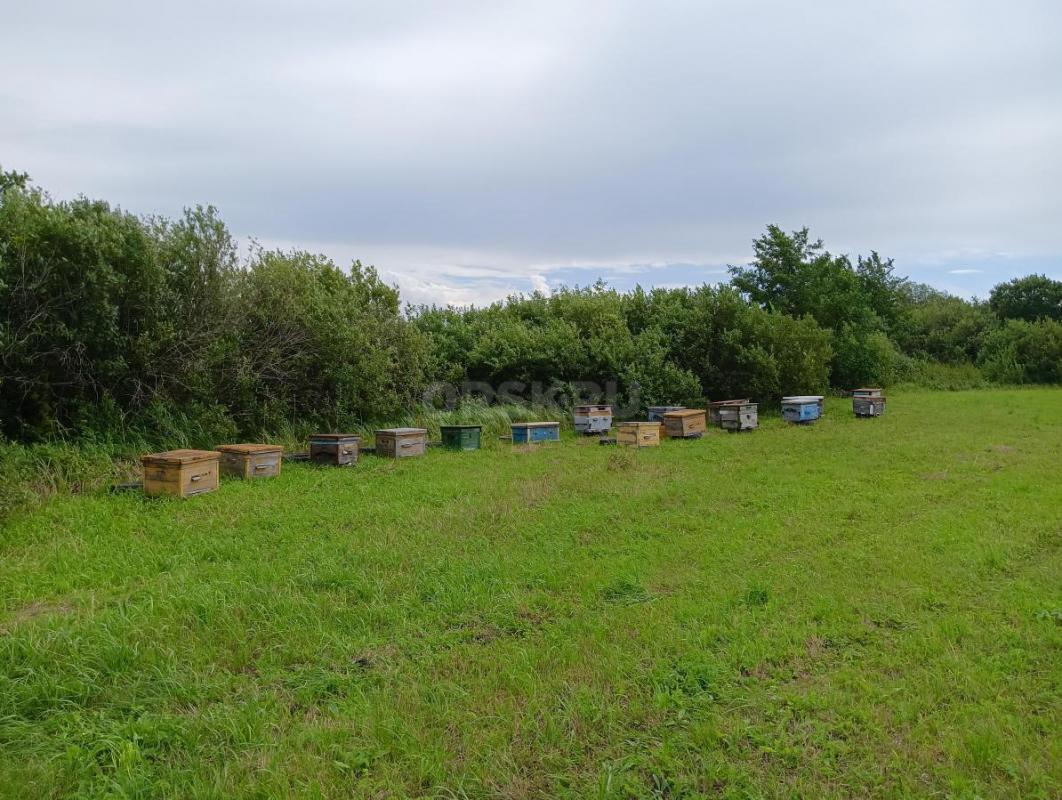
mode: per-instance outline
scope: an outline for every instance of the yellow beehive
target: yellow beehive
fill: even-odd
[[[706,411],[699,409],[685,409],[664,413],[663,418],[668,438],[698,438],[704,435],[706,428]]]
[[[188,497],[217,490],[218,485],[220,452],[188,449],[180,449],[147,455],[141,458],[143,469],[143,486],[145,494],[149,496],[157,496],[167,494],[179,497]]]
[[[281,446],[265,444],[229,444],[216,447],[221,453],[221,473],[245,479],[276,476],[280,475],[283,450]]]
[[[660,423],[644,421],[628,421],[619,423],[617,430],[616,441],[617,445],[640,447],[651,447],[660,445]]]

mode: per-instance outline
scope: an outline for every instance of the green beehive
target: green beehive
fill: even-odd
[[[481,425],[448,425],[440,427],[443,446],[448,449],[461,450],[476,450],[480,449],[481,433]]]

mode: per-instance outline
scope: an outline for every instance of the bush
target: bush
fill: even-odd
[[[833,361],[831,378],[833,385],[846,388],[856,388],[866,386],[888,386],[894,383],[899,355],[892,342],[882,331],[867,331],[861,327],[846,325],[835,338],[836,351]]]
[[[987,336],[981,354],[981,365],[987,378],[1000,383],[1062,383],[1062,323],[1052,320],[1029,322],[1021,320],[1009,320],[1004,326]]]

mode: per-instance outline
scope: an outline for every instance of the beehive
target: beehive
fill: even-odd
[[[673,411],[682,410],[686,407],[680,406],[653,406],[648,408],[647,419],[654,422],[663,422],[663,414]]]
[[[216,449],[221,452],[220,465],[222,474],[246,479],[276,476],[280,475],[283,450],[281,446],[266,444],[244,444],[219,445]]]
[[[450,449],[470,451],[479,449],[481,444],[481,425],[448,425],[440,427],[443,446]]]
[[[750,403],[750,399],[734,399],[711,402],[707,404],[708,419],[708,423],[713,426],[721,426],[721,413],[722,409],[732,406],[740,406]]]
[[[853,398],[853,412],[858,417],[874,417],[882,415],[885,411],[886,405],[886,400],[883,390],[878,388],[855,389],[852,394]]]
[[[524,444],[551,441],[559,441],[559,422],[524,422],[522,423],[512,423],[511,428],[511,436],[513,444]]]
[[[651,447],[660,445],[660,430],[661,426],[660,422],[638,421],[620,422],[617,428],[616,443],[620,445],[639,447]]]
[[[354,434],[340,433],[315,433],[309,439],[309,452],[310,460],[320,464],[339,466],[353,465],[357,462],[359,453],[360,437]]]
[[[791,396],[782,398],[782,416],[787,422],[796,423],[812,423],[822,416],[824,398],[820,396]]]
[[[699,409],[684,409],[665,413],[663,417],[666,433],[669,438],[700,438],[706,432],[706,411]]]
[[[601,434],[606,433],[610,430],[612,423],[612,410],[610,406],[604,405],[581,405],[574,408],[574,428],[576,432],[587,434]]]
[[[734,431],[752,430],[758,428],[758,404],[749,402],[744,402],[740,404],[728,404],[718,408],[719,426],[725,430]]]
[[[383,429],[375,431],[376,455],[394,458],[421,456],[426,452],[427,442],[427,433],[426,429],[404,427],[404,428]]]
[[[149,496],[171,495],[179,497],[188,497],[213,491],[218,488],[220,452],[188,449],[180,449],[146,455],[141,458],[143,470],[143,490]]]

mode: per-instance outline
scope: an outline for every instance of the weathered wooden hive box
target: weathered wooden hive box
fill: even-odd
[[[468,451],[481,449],[481,434],[482,426],[476,425],[445,425],[440,427],[442,443],[447,449],[463,450]]]
[[[552,441],[559,441],[559,422],[550,422],[532,422],[512,423],[511,428],[511,436],[513,444],[525,444]]]
[[[745,401],[739,404],[729,404],[718,408],[718,424],[724,430],[734,431],[752,430],[758,428],[758,404]]]
[[[824,397],[820,396],[791,396],[782,398],[782,416],[787,422],[798,423],[811,423],[822,417]]]
[[[629,421],[619,423],[617,428],[616,443],[620,445],[638,447],[651,447],[660,445],[660,435],[661,423],[654,421]]]
[[[278,476],[280,474],[283,451],[282,447],[276,445],[243,443],[239,444],[218,445],[216,449],[221,452],[220,465],[222,474],[247,479]]]
[[[663,417],[666,433],[669,438],[700,438],[706,431],[706,411],[699,409],[684,409],[665,413]]]
[[[647,417],[648,421],[662,423],[664,414],[673,411],[683,410],[686,407],[680,406],[652,406],[648,408]]]
[[[218,488],[220,452],[188,449],[178,449],[143,456],[141,460],[143,471],[143,490],[149,496],[171,495],[179,497],[188,497],[213,491]]]
[[[886,405],[886,398],[882,389],[878,388],[855,389],[852,394],[854,414],[858,417],[874,417],[882,415],[885,411]]]
[[[353,465],[357,462],[359,453],[360,437],[354,434],[340,433],[313,433],[309,441],[309,452],[310,460],[319,464],[341,466]]]
[[[382,429],[375,431],[376,455],[394,458],[421,456],[425,454],[427,445],[427,429],[405,427],[405,428]]]
[[[711,426],[721,426],[721,410],[730,406],[738,405],[738,406],[750,403],[750,399],[734,399],[711,402],[707,403],[708,421]]]
[[[606,405],[581,405],[574,408],[574,428],[576,432],[587,434],[597,434],[606,433],[611,429],[613,416],[611,407]]]

